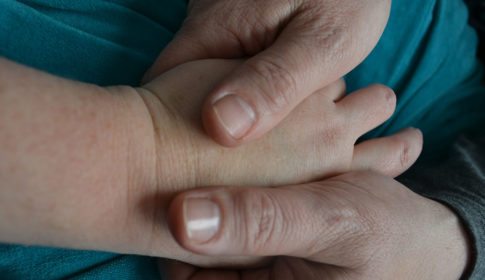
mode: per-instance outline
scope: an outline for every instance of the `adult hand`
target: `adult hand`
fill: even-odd
[[[364,173],[350,173],[317,183],[269,189],[218,189],[196,190],[184,193],[175,198],[170,209],[171,228],[174,236],[183,247],[199,254],[214,256],[279,256],[265,267],[242,270],[199,269],[179,262],[168,264],[170,279],[179,280],[228,279],[375,279],[459,279],[467,263],[467,241],[458,219],[451,210],[441,204],[418,195],[396,181],[383,176],[368,172]]]
[[[203,111],[203,120],[207,133],[220,144],[227,146],[234,146],[258,138],[274,127],[296,107],[306,97],[341,77],[360,63],[374,47],[380,37],[387,22],[391,0],[267,0],[263,1],[253,0],[191,0],[189,7],[188,17],[176,37],[162,53],[144,78],[146,82],[169,69],[184,62],[206,58],[231,58],[252,57],[215,86],[206,100]]]

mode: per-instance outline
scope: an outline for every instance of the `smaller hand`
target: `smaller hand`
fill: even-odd
[[[268,266],[252,269],[200,269],[177,262],[168,263],[170,279],[177,280],[234,279],[252,279],[256,280],[277,279],[285,280],[314,279],[458,279],[462,274],[467,263],[467,241],[458,219],[451,210],[441,204],[418,195],[392,179],[372,173],[349,173],[323,182],[270,189],[211,189],[190,191],[177,196],[172,202],[169,214],[173,234],[181,246],[198,254],[213,256],[278,256]]]
[[[389,118],[395,109],[396,98],[391,89],[380,85],[373,85],[345,96],[345,85],[342,80],[318,91],[303,102],[277,127],[261,139],[239,147],[228,149],[215,143],[205,135],[200,119],[200,109],[205,98],[213,85],[244,62],[236,60],[204,60],[184,64],[169,71],[139,90],[142,93],[149,91],[146,96],[154,117],[155,126],[165,128],[158,131],[170,131],[170,136],[165,134],[155,135],[159,149],[156,153],[159,157],[159,178],[180,178],[180,181],[161,181],[166,185],[171,185],[172,189],[178,191],[200,186],[229,185],[266,187],[280,185],[294,184],[318,180],[353,170],[372,170],[391,176],[397,176],[410,167],[421,152],[422,136],[418,130],[409,129],[395,135],[356,144],[357,139]],[[175,153],[179,156],[169,160],[165,157]]]

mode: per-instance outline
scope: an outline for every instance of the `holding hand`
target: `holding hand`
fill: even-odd
[[[196,253],[211,256],[278,256],[267,266],[249,269],[200,269],[178,262],[168,262],[169,279],[178,280],[240,279],[263,280],[295,280],[304,279],[313,280],[328,279],[332,280],[391,279],[460,279],[468,260],[468,248],[466,236],[455,214],[445,206],[416,194],[394,180],[377,174],[361,173],[350,173],[317,183],[268,189],[214,189],[189,191],[176,197],[172,203],[169,215],[173,235],[183,247]]]
[[[253,0],[191,0],[189,7],[188,18],[175,38],[162,53],[146,76],[145,81],[150,80],[173,67],[186,62],[208,58],[236,58],[251,57],[221,81],[217,81],[206,99],[202,116],[208,134],[219,143],[226,146],[233,146],[256,139],[277,125],[302,101],[316,91],[329,85],[357,66],[375,46],[386,25],[390,7],[390,0],[267,0],[263,1]]]

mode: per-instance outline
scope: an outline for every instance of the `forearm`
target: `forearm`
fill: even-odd
[[[120,242],[118,238],[106,238],[108,234],[113,234],[128,211],[126,203],[134,186],[143,185],[153,163],[153,136],[149,135],[153,129],[147,109],[140,96],[126,88],[108,90],[96,86],[78,83],[58,78],[0,59],[0,242],[8,242],[76,247],[109,248],[115,245],[108,242]]]
[[[201,97],[187,99],[176,85],[198,76],[189,71],[182,71],[183,76],[172,75],[157,82],[156,93],[147,89],[125,87],[105,88],[64,80],[0,59],[0,227],[0,242],[5,242],[100,250],[148,255],[188,260],[194,258],[193,254],[180,248],[172,238],[165,220],[166,209],[171,198],[177,191],[217,182],[224,183],[228,174],[217,170],[217,162],[223,157],[225,165],[240,154],[229,157],[225,151],[205,136],[197,119]],[[167,105],[177,101],[190,105],[180,112]],[[155,95],[175,97],[169,102]]]

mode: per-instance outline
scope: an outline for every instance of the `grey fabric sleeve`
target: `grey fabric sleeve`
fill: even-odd
[[[453,148],[447,159],[438,163],[417,164],[408,172],[397,179],[414,191],[426,197],[443,203],[451,207],[462,220],[463,224],[467,227],[473,248],[473,259],[467,272],[463,278],[466,279],[480,280],[485,279],[485,135],[475,138],[461,137]]]

